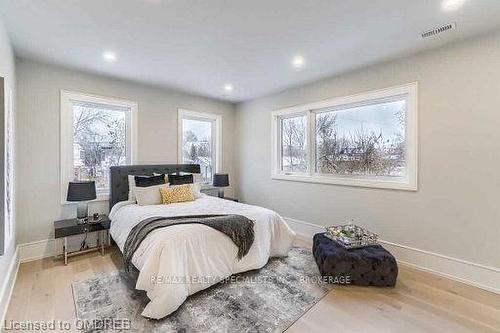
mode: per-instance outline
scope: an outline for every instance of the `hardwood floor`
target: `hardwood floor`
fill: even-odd
[[[348,286],[335,288],[290,327],[287,332],[404,332],[500,332],[500,296],[489,292],[401,265],[397,286],[388,289]],[[102,272],[112,272],[122,267],[120,252],[115,248],[111,248],[104,257],[97,253],[91,253],[78,257],[71,258],[68,266],[64,266],[61,260],[47,259],[21,264],[10,305],[6,316],[7,324],[12,320],[18,321],[29,320],[52,320],[74,322],[75,316],[71,285],[73,281],[85,279]]]

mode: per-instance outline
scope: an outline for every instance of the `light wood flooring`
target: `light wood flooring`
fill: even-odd
[[[489,292],[444,278],[401,265],[396,288],[375,288],[348,286],[335,288],[292,325],[287,332],[406,332],[500,332],[500,295]],[[7,322],[11,320],[56,320],[74,322],[75,314],[71,286],[72,282],[88,278],[102,272],[114,272],[122,266],[119,250],[111,247],[103,257],[98,252],[70,258],[70,264],[65,267],[61,260],[47,259],[21,264],[6,318]]]

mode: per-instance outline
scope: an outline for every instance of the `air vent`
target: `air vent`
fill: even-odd
[[[456,23],[450,23],[427,31],[422,33],[421,36],[424,39],[434,37],[442,33],[456,29]]]

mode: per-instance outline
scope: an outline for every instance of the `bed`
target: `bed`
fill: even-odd
[[[278,214],[268,209],[204,195],[194,201],[163,205],[140,206],[128,200],[128,175],[150,175],[154,173],[168,173],[182,172],[199,173],[199,165],[188,164],[176,165],[155,165],[111,167],[111,186],[110,203],[111,235],[122,252],[128,235],[134,226],[144,219],[156,216],[171,217],[176,216],[212,214],[237,214],[245,216],[254,222],[254,241],[249,251],[241,260],[237,259],[238,249],[231,239],[222,233],[205,225],[199,224],[177,225],[159,229],[150,233],[139,246],[132,258],[132,263],[139,271],[136,289],[145,291],[150,301],[144,309],[142,315],[149,318],[160,319],[175,311],[190,295],[207,288],[234,274],[264,267],[270,257],[286,256],[296,235]]]

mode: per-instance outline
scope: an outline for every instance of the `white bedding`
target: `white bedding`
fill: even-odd
[[[124,244],[131,229],[143,219],[154,216],[170,216],[208,214],[238,214],[246,216],[254,221],[255,240],[248,254],[240,260],[237,259],[237,248],[230,238],[215,229],[200,224],[177,225],[153,231],[141,244],[132,258],[132,262],[140,271],[136,287],[137,289],[146,291],[150,302],[145,308],[142,315],[151,318],[159,319],[175,311],[185,300],[188,296],[208,287],[234,274],[263,267],[270,257],[286,256],[296,235],[277,213],[267,209],[204,195],[195,201],[168,205],[139,206],[130,202],[122,202],[115,205],[109,214],[112,221],[110,232],[122,252]]]

